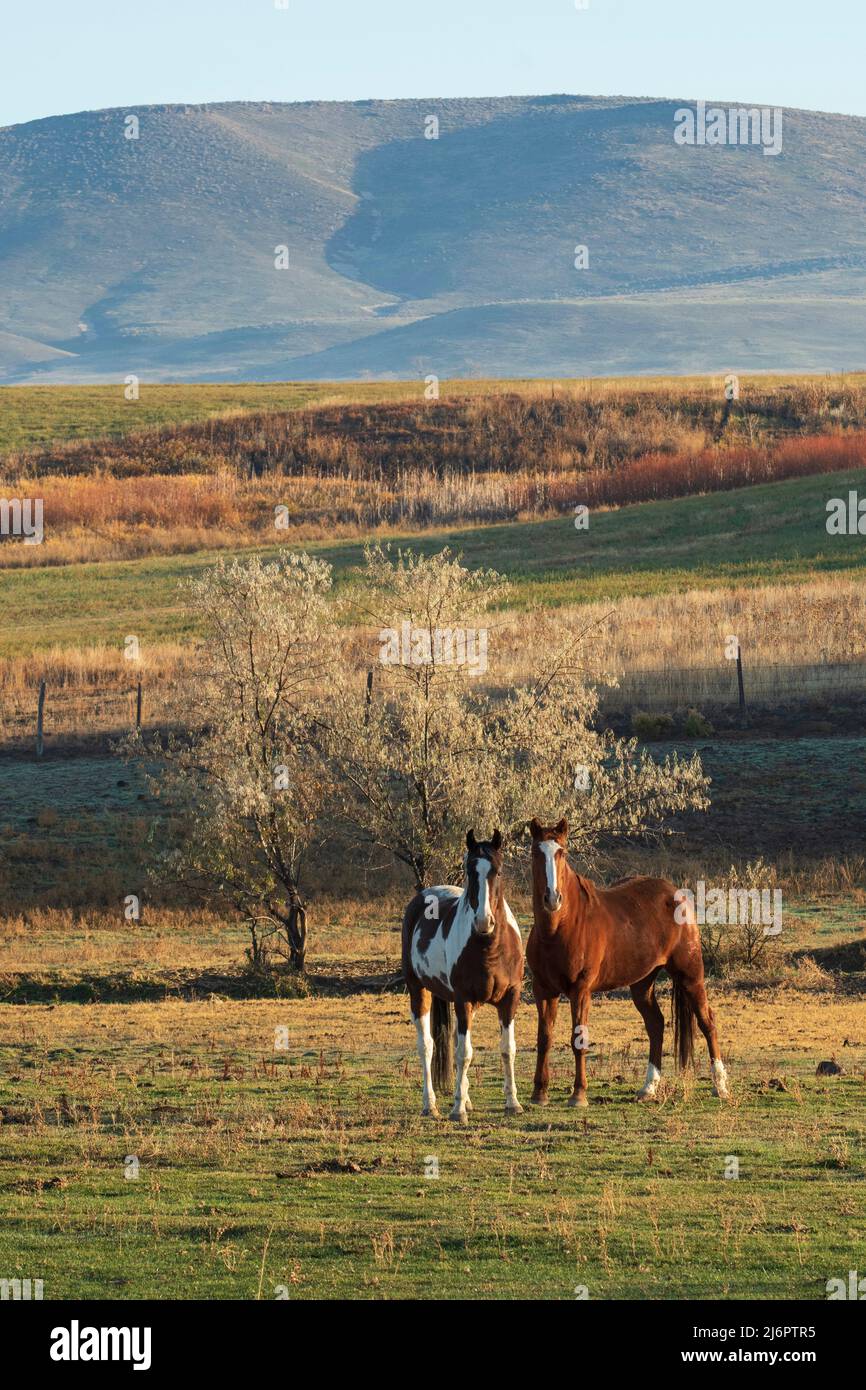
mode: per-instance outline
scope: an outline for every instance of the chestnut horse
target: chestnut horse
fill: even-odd
[[[423,1075],[423,1115],[438,1117],[436,1090],[449,1087],[453,1065],[452,1003],[457,1011],[457,1060],[454,1102],[449,1118],[466,1124],[471,1106],[468,1096],[468,1070],[472,1057],[471,1022],[474,1009],[483,1003],[493,1004],[499,1013],[506,1113],[521,1113],[514,1078],[515,1039],[514,1018],[519,1001],[524,969],[523,947],[519,927],[503,896],[501,836],[497,829],[489,842],[477,842],[472,829],[468,832],[463,889],[447,886],[419,889],[405,910],[402,929],[403,971],[408,990]]]
[[[532,1102],[546,1104],[549,1082],[548,1060],[560,995],[565,993],[571,1002],[575,1082],[569,1105],[586,1106],[586,1051],[588,1044],[588,1022],[592,993],[628,986],[647,1029],[650,1047],[646,1081],[637,1098],[650,1099],[655,1095],[661,1075],[664,1019],[655,996],[654,982],[661,968],[667,969],[673,988],[674,1053],[685,1067],[693,1057],[693,1024],[696,1019],[709,1047],[714,1093],[724,1099],[728,1094],[726,1070],[721,1058],[713,1012],[707,1002],[700,937],[692,909],[668,880],[634,876],[605,889],[574,872],[567,860],[567,821],[546,828],[535,820],[531,821],[534,923],[527,946],[538,1016],[537,1062]]]

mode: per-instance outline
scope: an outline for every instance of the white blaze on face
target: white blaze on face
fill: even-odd
[[[486,922],[490,915],[490,896],[488,878],[491,865],[489,860],[480,858],[475,861],[478,887],[478,904],[476,912],[476,920],[480,922]]]
[[[557,893],[557,879],[556,854],[560,847],[557,841],[553,840],[540,841],[538,846],[545,859],[545,864],[547,891],[551,896]]]

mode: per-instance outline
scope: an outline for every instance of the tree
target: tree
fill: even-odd
[[[490,570],[469,571],[448,549],[430,556],[368,548],[357,603],[376,662],[373,696],[360,720],[360,682],[343,676],[333,708],[332,747],[340,809],[359,845],[386,851],[410,870],[418,887],[458,877],[466,827],[499,828],[514,835],[533,816],[570,819],[578,852],[589,853],[604,833],[661,832],[671,812],[706,806],[706,781],[697,756],[686,762],[673,755],[658,765],[635,744],[592,727],[598,700],[578,662],[582,642],[550,633],[540,642],[536,680],[502,694],[482,681],[491,655],[496,662],[496,628],[478,625],[506,593],[502,578]]]
[[[697,754],[686,760],[673,753],[658,763],[635,739],[620,739],[611,731],[596,728],[599,697],[597,685],[590,682],[585,654],[590,632],[561,635],[550,621],[541,621],[536,629],[534,646],[538,656],[538,675],[531,683],[515,688],[505,699],[494,744],[499,771],[503,816],[513,829],[521,828],[533,815],[554,824],[564,817],[569,821],[569,843],[573,852],[591,864],[602,838],[657,837],[667,833],[667,821],[674,814],[708,807],[708,782]],[[613,684],[612,677],[595,674],[597,684]]]
[[[484,824],[496,817],[496,788],[477,778],[477,762],[485,758],[484,700],[472,689],[483,664],[487,630],[470,627],[469,618],[486,610],[503,588],[493,571],[470,572],[446,550],[429,558],[399,551],[393,564],[389,552],[377,547],[368,548],[357,609],[367,625],[374,668],[374,698],[368,702],[363,720],[359,719],[358,686],[344,679],[334,710],[333,741],[340,809],[362,845],[384,850],[409,868],[417,884],[426,886],[452,873],[468,823]]]
[[[276,558],[224,561],[186,585],[186,594],[206,633],[190,690],[190,736],[170,739],[161,751],[163,762],[156,784],[176,809],[183,826],[177,845],[164,859],[161,867],[209,897],[229,902],[246,918],[252,936],[251,957],[257,965],[267,956],[272,940],[298,971],[305,967],[308,919],[300,885],[303,862],[329,792],[328,769],[322,753],[322,686],[331,671],[338,645],[332,634],[330,566],[307,556],[281,551]]]

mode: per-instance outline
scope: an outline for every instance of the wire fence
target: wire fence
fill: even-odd
[[[845,694],[866,693],[866,661],[831,663],[745,665],[743,669],[743,702],[740,695],[736,660],[731,660],[713,666],[667,667],[625,672],[616,688],[603,692],[601,707],[606,710],[621,708],[662,709],[716,705],[787,704]]]
[[[600,698],[601,712],[626,711],[668,712],[679,709],[723,707],[780,706],[866,694],[866,661],[741,665],[742,689],[735,659],[712,666],[657,667],[624,672],[615,688],[603,688]],[[129,730],[182,721],[183,701],[176,682],[139,681],[126,688],[53,686],[43,679],[37,686],[17,690],[0,701],[0,739],[33,738],[39,757],[52,737],[119,735]]]

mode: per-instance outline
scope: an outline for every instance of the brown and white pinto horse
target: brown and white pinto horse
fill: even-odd
[[[726,1070],[721,1058],[713,1012],[707,1001],[699,930],[688,902],[681,901],[673,884],[663,879],[632,877],[604,890],[573,871],[567,861],[567,821],[548,827],[531,821],[534,923],[527,946],[538,1016],[537,1064],[532,1102],[545,1105],[549,1086],[548,1060],[560,995],[565,993],[571,1002],[575,1082],[569,1105],[586,1106],[586,1067],[587,1029],[592,993],[628,986],[646,1027],[651,1046],[646,1081],[637,1098],[650,1099],[655,1095],[661,1075],[664,1017],[655,997],[654,980],[661,969],[666,969],[673,984],[674,1051],[683,1067],[693,1056],[693,1025],[695,1018],[708,1044],[715,1094],[724,1099],[728,1094]]]
[[[466,1124],[471,1106],[468,1096],[468,1070],[472,1058],[471,1023],[474,1008],[484,1003],[494,1004],[499,1014],[506,1114],[522,1112],[515,1089],[514,1062],[516,1050],[514,1023],[524,973],[524,955],[519,927],[503,896],[501,838],[497,829],[489,842],[477,842],[472,830],[468,831],[464,887],[441,886],[419,890],[409,903],[403,916],[402,941],[403,972],[409,993],[423,1075],[423,1115],[438,1116],[436,1090],[450,1087],[453,1064],[452,1003],[457,1011],[457,1060],[454,1102],[449,1118]]]

